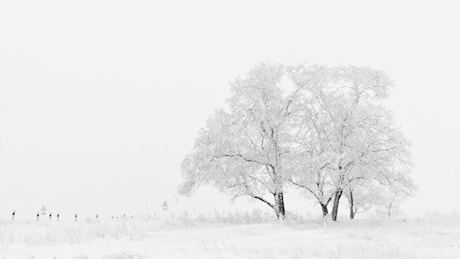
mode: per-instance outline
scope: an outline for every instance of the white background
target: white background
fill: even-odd
[[[460,109],[459,95],[460,81],[460,5],[454,1],[310,1],[92,1],[1,1],[0,9],[0,219],[9,217],[14,208],[22,218],[30,218],[43,205],[68,217],[77,211],[81,214],[114,214],[146,212],[158,209],[164,200],[190,210],[200,211],[215,207],[228,208],[227,199],[206,188],[190,200],[176,196],[176,188],[180,180],[180,162],[193,145],[197,132],[211,112],[224,104],[230,93],[228,83],[262,61],[283,62],[308,62],[332,65],[367,65],[387,72],[397,83],[388,104],[395,113],[398,124],[411,142],[414,166],[412,175],[419,188],[418,195],[407,203],[406,210],[412,214],[421,214],[429,210],[451,211],[460,209],[460,204],[455,202],[459,185]],[[302,198],[298,207],[287,201],[288,210],[317,212]],[[239,200],[240,205],[247,205],[247,200]]]

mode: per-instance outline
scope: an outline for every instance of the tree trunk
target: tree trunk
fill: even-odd
[[[285,211],[284,200],[284,196],[283,192],[278,192],[274,194],[275,203],[274,207],[275,213],[276,214],[278,219],[285,219]]]
[[[269,202],[263,198],[259,196],[254,195],[250,195],[251,197],[260,201],[264,203],[274,210],[276,216],[279,220],[280,213],[278,212],[280,212],[277,205],[278,205],[277,200],[275,195],[275,204],[273,204]]]
[[[337,190],[334,195],[334,199],[332,213],[332,220],[335,221],[337,220],[338,210],[339,206],[339,202],[343,192],[341,188]]]
[[[392,204],[394,203],[391,202],[388,206],[388,218],[391,218],[391,212]]]
[[[327,204],[320,203],[320,204],[322,211],[322,216],[325,217],[328,215],[328,211]]]
[[[349,202],[350,206],[349,204],[350,210],[350,219],[354,219],[355,215],[354,206],[353,193],[351,189],[349,191]]]

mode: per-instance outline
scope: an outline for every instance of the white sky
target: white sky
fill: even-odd
[[[8,218],[12,208],[29,217],[43,205],[62,214],[127,213],[158,209],[163,200],[173,201],[177,199],[176,188],[180,179],[180,163],[186,152],[191,150],[197,132],[213,109],[223,105],[230,93],[228,83],[262,61],[296,62],[306,60],[312,63],[366,65],[386,71],[397,83],[390,101],[399,125],[412,143],[414,165],[413,177],[420,188],[417,197],[407,203],[407,210],[418,214],[428,210],[460,210],[460,204],[455,203],[460,171],[457,149],[460,145],[459,99],[460,37],[460,2],[431,1],[316,1],[182,1],[1,1],[0,7],[0,219]],[[204,191],[191,199],[178,198],[182,206],[199,210],[218,205],[223,200],[221,196],[204,197],[211,191]],[[286,201],[288,210],[315,212],[319,209],[295,208]]]

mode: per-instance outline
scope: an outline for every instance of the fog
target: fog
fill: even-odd
[[[213,110],[224,105],[230,94],[229,83],[263,61],[294,63],[305,61],[329,65],[367,65],[387,72],[397,84],[387,105],[394,111],[398,124],[411,142],[414,167],[412,176],[419,189],[416,196],[407,202],[405,209],[409,214],[421,214],[429,210],[460,211],[460,205],[449,202],[458,185],[460,169],[457,160],[457,149],[460,145],[459,97],[460,39],[458,32],[460,4],[453,1],[387,1],[383,2],[355,1],[340,2],[272,1],[135,1],[65,1],[2,1],[0,8],[0,218],[6,218],[14,208],[21,216],[32,216],[43,205],[64,215],[81,214],[114,214],[151,212],[159,209],[164,200],[182,209],[198,211],[216,208],[245,207],[259,207],[242,198],[231,205],[226,197],[206,188],[191,198],[178,197],[176,190],[181,179],[180,164],[186,153],[191,150],[197,133]],[[286,203],[287,209],[300,212],[309,210],[298,206],[308,204],[302,199]]]

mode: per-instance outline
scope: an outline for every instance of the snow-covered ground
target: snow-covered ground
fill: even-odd
[[[153,219],[137,219],[70,222],[50,222],[0,221],[0,257],[7,258],[171,258],[211,258],[349,258],[460,258],[460,220],[453,218],[443,219],[373,220],[342,220],[338,223],[325,223],[321,220],[296,222],[288,220],[284,223],[232,224],[213,221],[174,219],[165,220]]]

